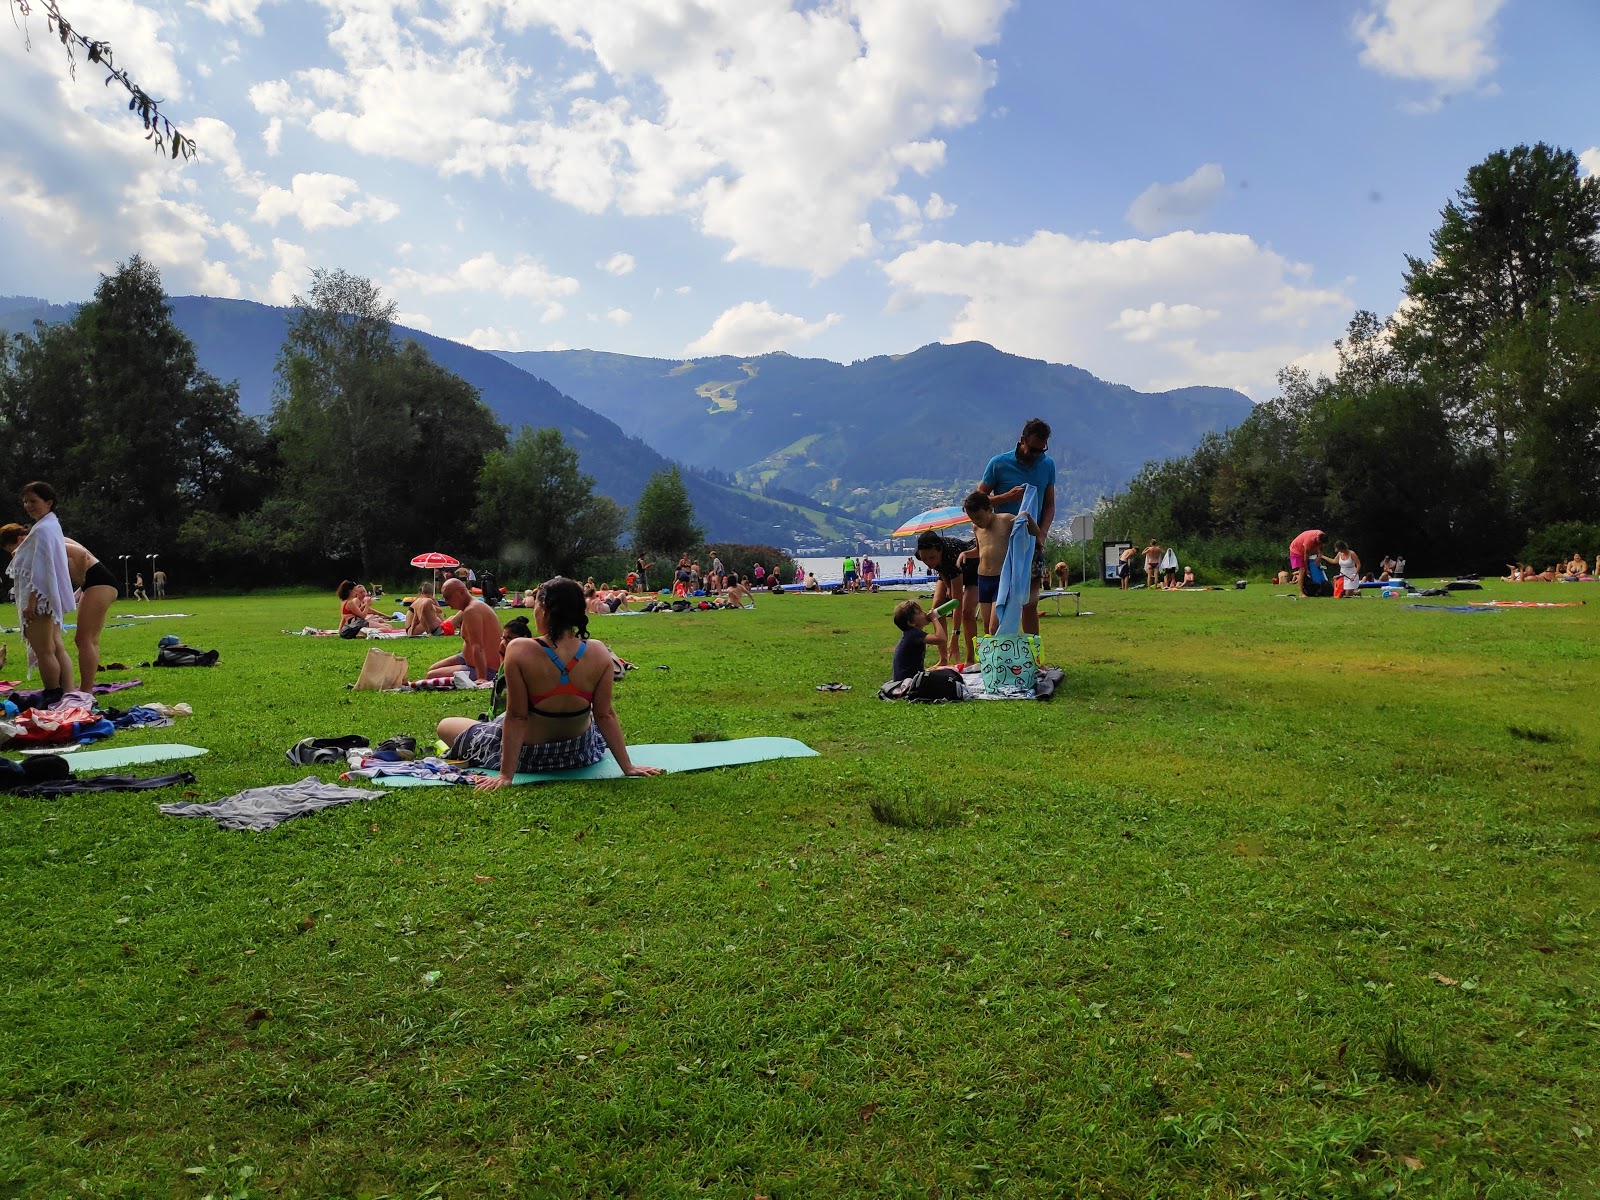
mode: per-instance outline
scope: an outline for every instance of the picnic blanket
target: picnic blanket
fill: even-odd
[[[796,739],[776,737],[750,738],[680,744],[640,744],[629,747],[630,758],[638,765],[658,766],[670,773],[697,771],[782,758],[819,756],[817,752]],[[623,779],[623,774],[609,750],[599,762],[589,766],[558,771],[516,774],[513,786],[552,781]],[[385,787],[446,786],[447,780],[401,776],[377,776],[373,781]],[[463,771],[460,782],[472,782],[493,772],[485,770]]]

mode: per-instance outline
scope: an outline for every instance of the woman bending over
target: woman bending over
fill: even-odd
[[[510,641],[505,649],[506,713],[487,723],[454,716],[438,723],[438,736],[451,746],[450,757],[500,772],[476,785],[483,791],[510,784],[516,774],[575,768],[599,763],[607,747],[626,776],[658,775],[662,768],[632,764],[612,701],[614,656],[602,642],[588,639],[584,589],[575,581],[557,576],[538,588],[532,612],[537,637]]]

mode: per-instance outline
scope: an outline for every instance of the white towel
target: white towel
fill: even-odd
[[[52,511],[36,522],[15,551],[7,572],[15,581],[19,618],[25,612],[32,597],[37,597],[37,610],[63,626],[65,615],[77,607],[66,554],[64,535],[57,517]]]

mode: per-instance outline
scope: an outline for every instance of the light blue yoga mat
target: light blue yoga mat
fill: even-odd
[[[136,764],[197,757],[207,753],[207,749],[181,744],[144,744],[79,751],[65,756],[65,760],[73,772],[121,767]]]
[[[776,737],[757,737],[741,739],[682,744],[641,744],[628,747],[630,758],[637,765],[659,766],[668,772],[688,772],[786,758],[819,756],[817,752],[796,739]],[[552,781],[623,779],[623,774],[608,749],[602,761],[587,767],[540,773],[518,773],[513,782],[513,786]],[[373,783],[389,787],[454,786],[443,781],[404,776],[374,778]]]

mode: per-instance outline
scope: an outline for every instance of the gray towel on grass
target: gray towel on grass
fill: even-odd
[[[223,829],[269,830],[288,819],[325,808],[346,804],[384,794],[377,790],[343,787],[326,783],[312,775],[297,783],[267,786],[247,790],[219,801],[207,803],[175,803],[158,805],[159,810],[166,815],[212,818]]]

